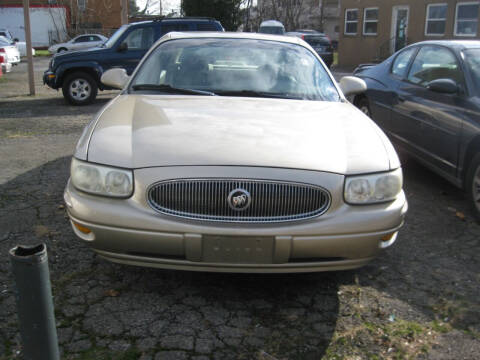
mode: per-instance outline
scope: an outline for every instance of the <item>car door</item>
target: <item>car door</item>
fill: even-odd
[[[155,36],[153,24],[140,27],[135,27],[126,32],[113,48],[113,52],[106,61],[105,59],[104,70],[113,67],[120,67],[125,69],[130,76],[142,58],[154,42]]]
[[[380,127],[390,135],[397,135],[402,129],[398,127],[396,123],[391,120],[393,106],[395,105],[395,98],[396,90],[407,75],[408,68],[418,48],[414,47],[410,47],[398,53],[391,63],[385,63],[384,68],[377,73],[370,76],[373,79],[368,79],[368,88],[367,95],[369,99],[369,104],[372,118],[378,123]]]
[[[440,79],[450,79],[456,82],[460,89],[465,89],[464,74],[455,53],[446,47],[437,45],[424,45],[419,50],[409,68],[407,77],[397,89],[397,96],[396,103],[393,107],[392,120],[395,124],[398,137],[414,155],[448,176],[455,176],[458,160],[459,143],[467,98],[463,90],[452,94],[437,92],[429,89],[430,82]]]
[[[89,47],[97,47],[103,44],[104,42],[104,40],[98,36],[96,35],[90,35],[90,43]]]

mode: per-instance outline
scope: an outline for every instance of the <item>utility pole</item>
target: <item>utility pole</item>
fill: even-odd
[[[162,2],[162,0],[159,0],[159,16],[161,17],[163,13]]]
[[[121,21],[122,25],[128,24],[128,0],[120,0],[121,2]]]
[[[29,85],[30,95],[35,95],[34,73],[33,68],[33,56],[32,52],[31,31],[30,21],[29,4],[30,6],[29,0],[23,0],[24,16],[24,25],[25,33],[26,49],[27,55],[28,65]]]

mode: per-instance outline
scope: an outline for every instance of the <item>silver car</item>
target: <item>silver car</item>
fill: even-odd
[[[81,50],[96,47],[98,47],[104,43],[109,39],[103,35],[97,34],[84,34],[76,37],[67,42],[54,44],[48,48],[48,51],[53,54],[71,50]]]
[[[168,33],[152,47],[129,79],[123,69],[112,69],[104,73],[102,80],[106,85],[124,89],[86,127],[76,149],[64,198],[75,234],[102,257],[119,263],[172,269],[231,272],[306,272],[357,268],[367,263],[395,241],[407,210],[407,204],[402,187],[402,172],[397,155],[384,133],[367,117],[346,100],[345,96],[365,90],[364,80],[350,77],[343,78],[338,85],[314,50],[300,38],[244,33]]]

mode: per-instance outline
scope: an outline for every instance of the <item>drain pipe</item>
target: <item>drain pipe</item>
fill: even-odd
[[[22,340],[24,360],[60,360],[53,304],[49,274],[47,251],[45,243],[34,246],[16,246],[9,251],[14,280],[16,284],[16,298],[20,332]]]

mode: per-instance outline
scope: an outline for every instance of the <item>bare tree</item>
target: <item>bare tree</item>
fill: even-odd
[[[302,24],[302,20],[308,17],[313,13],[321,15],[322,1],[316,0],[264,0],[258,2],[257,11],[257,16],[255,20],[252,19],[252,25],[255,24],[257,29],[262,20],[274,19],[280,21],[285,27],[287,31],[298,29]]]

